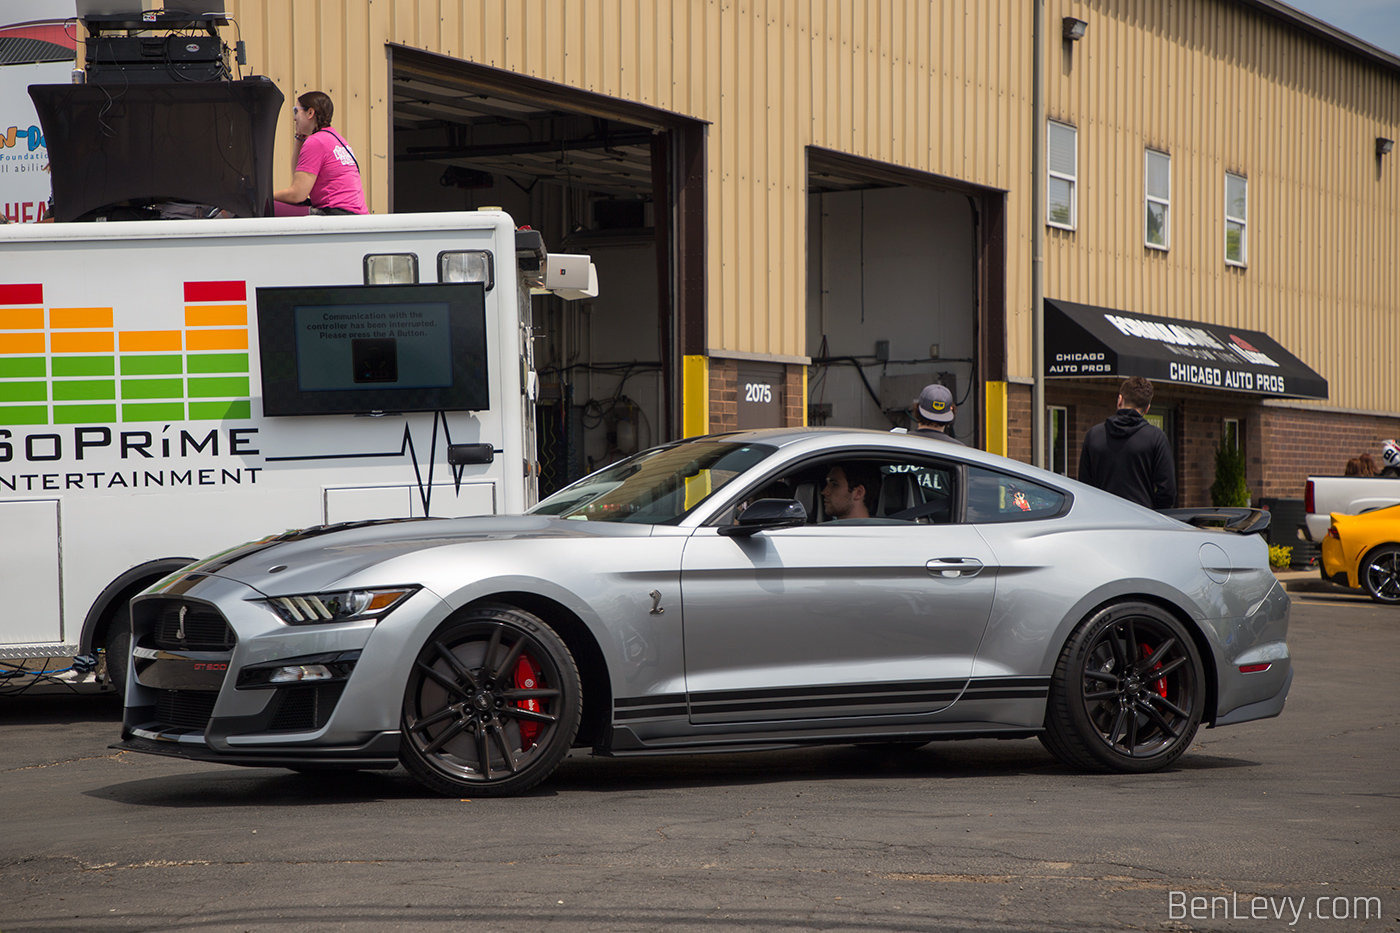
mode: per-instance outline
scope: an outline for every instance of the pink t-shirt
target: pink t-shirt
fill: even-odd
[[[361,178],[353,153],[338,132],[331,128],[326,128],[311,135],[303,142],[295,170],[316,175],[310,194],[312,206],[318,208],[342,208],[358,214],[367,213]]]

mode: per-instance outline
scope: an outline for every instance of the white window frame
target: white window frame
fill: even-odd
[[[1168,251],[1171,243],[1171,157],[1169,153],[1148,147],[1144,151],[1144,244],[1147,248]],[[1156,195],[1151,191],[1152,162],[1154,156],[1164,160],[1166,165],[1166,191],[1164,195]],[[1153,204],[1162,206],[1163,221],[1162,243],[1153,243],[1149,236],[1151,209]]]
[[[1226,172],[1224,180],[1224,208],[1225,214],[1223,254],[1227,265],[1245,267],[1248,263],[1248,228],[1249,200],[1247,177],[1233,172]],[[1238,217],[1231,214],[1230,184],[1232,179],[1237,180],[1244,188],[1245,214]],[[1229,255],[1231,226],[1238,226],[1239,232],[1240,254],[1238,258],[1233,258]]]
[[[1061,475],[1068,476],[1069,464],[1069,429],[1068,408],[1064,406],[1047,406],[1046,435],[1048,469]],[[1057,421],[1060,427],[1059,444],[1056,444],[1056,433],[1055,428]]]
[[[1240,419],[1234,418],[1224,418],[1222,426],[1222,444],[1229,444],[1234,450],[1242,450],[1241,433],[1241,423]]]
[[[1050,119],[1047,123],[1047,134],[1046,157],[1047,167],[1046,202],[1046,222],[1048,226],[1069,230],[1077,230],[1077,216],[1078,132],[1076,126]],[[1067,130],[1073,137],[1073,173],[1058,172],[1050,168],[1049,152],[1051,131],[1056,127]],[[1051,180],[1059,180],[1069,184],[1069,196],[1068,200],[1069,216],[1068,222],[1057,221],[1053,217],[1051,206]]]

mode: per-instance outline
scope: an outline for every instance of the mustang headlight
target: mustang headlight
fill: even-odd
[[[416,586],[377,589],[361,589],[268,598],[266,602],[286,623],[294,625],[328,624],[381,619],[420,588]]]

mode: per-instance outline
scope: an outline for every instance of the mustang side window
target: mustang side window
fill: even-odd
[[[879,517],[902,521],[925,523],[947,523],[952,519],[953,483],[953,470],[948,466],[922,463],[893,463],[882,469],[881,487],[875,513]]]
[[[895,525],[946,523],[952,521],[956,470],[952,466],[939,462],[892,460],[857,454],[850,456],[808,461],[780,475],[770,476],[742,493],[731,506],[716,517],[715,524],[733,524],[743,510],[762,498],[797,499],[806,511],[809,525],[824,527],[834,524]],[[852,484],[864,490],[859,509],[852,511],[850,491]],[[841,467],[839,481],[832,469]]]
[[[968,470],[967,521],[973,523],[1009,522],[1047,518],[1059,514],[1065,505],[1067,497],[1064,493],[1017,477],[969,465]]]
[[[862,486],[869,486],[864,502],[869,517],[843,518],[843,524],[901,525],[911,523],[946,523],[952,520],[954,473],[950,466],[924,461],[887,461],[880,462],[843,461],[832,464],[858,470]]]

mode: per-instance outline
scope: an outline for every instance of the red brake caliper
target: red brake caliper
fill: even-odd
[[[1155,683],[1155,689],[1162,698],[1167,698],[1168,692],[1167,684],[1165,678],[1158,678]],[[1142,651],[1145,659],[1153,653],[1151,648],[1148,645],[1142,644]],[[1154,665],[1153,670],[1159,670],[1163,665],[1159,662]]]
[[[514,672],[514,683],[516,688],[533,690],[540,686],[540,669],[529,655],[521,654]],[[541,724],[533,721],[519,721],[519,727],[522,743],[522,751],[529,749],[533,744],[541,729]],[[541,703],[535,699],[518,700],[517,707],[537,713],[541,711]]]

